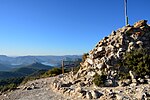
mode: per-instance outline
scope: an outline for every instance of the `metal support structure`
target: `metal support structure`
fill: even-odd
[[[74,72],[74,66],[72,66],[71,71]]]
[[[127,0],[124,0],[124,4],[125,16],[125,24],[128,25],[129,23],[128,22],[127,9]]]
[[[64,74],[64,61],[62,59],[62,74]]]
[[[76,66],[77,67],[78,64],[79,66],[80,61],[68,61],[62,60],[62,74],[64,74],[64,72],[65,68],[69,68],[69,71],[70,69],[73,73]]]

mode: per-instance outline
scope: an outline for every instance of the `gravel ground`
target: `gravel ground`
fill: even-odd
[[[4,94],[0,96],[0,100],[71,100],[71,97],[65,97],[59,93],[57,93],[50,89],[50,84],[54,78],[53,77],[51,78],[46,78],[37,80],[31,81],[24,85],[20,86],[18,90],[12,91],[6,94]],[[33,83],[36,88],[32,89],[23,89],[26,87],[32,87]]]
[[[68,95],[61,94],[60,92],[55,90],[51,89],[50,85],[51,85],[55,78],[59,78],[57,77],[53,77],[49,78],[45,78],[32,81],[30,81],[27,83],[23,85],[19,86],[17,90],[9,92],[5,94],[0,95],[0,100],[81,100],[81,98],[77,98],[79,97],[76,95],[71,97]],[[122,87],[100,87],[96,89],[100,91],[104,94],[101,98],[97,99],[100,100],[117,100],[115,99],[111,99],[110,91],[114,91],[114,93],[118,93],[118,91],[120,95],[123,95],[123,97],[128,97],[128,99],[124,99],[124,100],[142,100],[140,99],[132,99],[139,96],[140,98],[142,95],[144,90],[147,90],[148,95],[149,93],[149,97],[150,99],[150,84],[144,84],[146,85],[142,85],[131,87],[132,86]],[[89,90],[91,90],[94,88],[89,87]],[[86,98],[82,99],[83,100],[87,100]],[[119,99],[119,100],[123,100],[123,99]],[[142,99],[145,100],[147,99]]]

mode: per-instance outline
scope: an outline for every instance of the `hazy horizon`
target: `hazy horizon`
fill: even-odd
[[[18,57],[31,56],[82,56],[84,54],[76,54],[64,55],[33,55],[35,54],[31,55],[1,55],[0,53],[0,57],[1,56],[14,57]]]
[[[0,21],[0,55],[16,56],[37,55],[81,55],[90,51],[96,44],[98,42],[104,37],[109,35],[112,31],[122,27],[125,25],[124,10],[124,0],[65,0],[8,0],[0,0],[0,14],[1,12]],[[144,19],[150,21],[150,15],[149,11],[150,7],[150,0],[128,0],[128,9],[129,23],[131,25],[139,20]]]

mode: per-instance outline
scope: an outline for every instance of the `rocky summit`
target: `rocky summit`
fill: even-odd
[[[61,75],[57,78],[55,80],[51,86],[51,88],[64,94],[64,95],[73,96],[76,98],[88,99],[113,100],[146,100],[150,99],[150,82],[149,75],[142,76],[145,78],[143,78],[139,77],[137,80],[136,75],[133,70],[130,70],[126,73],[130,75],[130,79],[120,79],[119,72],[121,72],[121,68],[122,68],[119,64],[119,62],[123,59],[123,55],[136,49],[143,48],[147,50],[148,54],[150,54],[150,27],[147,23],[147,20],[142,20],[137,22],[133,25],[128,25],[121,28],[117,30],[112,32],[109,36],[105,37],[97,43],[94,49],[93,49],[87,54],[86,55],[85,59],[81,62],[81,66],[77,73],[75,73],[71,72],[63,75]],[[95,80],[96,75],[105,81],[103,81],[100,86],[98,86],[94,83],[94,79],[97,83],[100,81]],[[141,84],[142,82],[146,82],[145,84]]]
[[[92,100],[90,99],[99,100],[150,100],[150,56],[150,26],[148,25],[146,20],[141,20],[136,23],[132,26],[130,25],[124,26],[124,27],[112,32],[109,36],[105,37],[100,41],[96,44],[95,48],[88,53],[83,56],[83,60],[80,64],[80,69],[76,72],[71,72],[52,77],[30,81],[24,85],[19,86],[17,90],[13,90],[8,93],[0,93],[0,99],[3,100]],[[124,56],[136,50],[146,50],[146,53],[136,51],[133,55]],[[126,62],[125,58],[127,58],[128,62]]]

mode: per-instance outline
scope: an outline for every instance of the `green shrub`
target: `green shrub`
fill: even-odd
[[[74,71],[73,71],[75,75],[77,73],[81,66],[79,65],[76,67],[74,67]]]
[[[60,68],[55,68],[51,69],[50,73],[51,71],[51,74],[58,75],[62,73],[62,69]]]
[[[61,74],[62,74],[62,69],[60,68],[54,68],[46,72],[41,76],[44,77],[48,77],[55,76]]]
[[[97,86],[104,86],[105,80],[106,82],[106,77],[108,76],[104,75],[98,75],[97,72],[94,76],[94,78],[93,83]]]
[[[89,54],[88,53],[84,53],[82,57],[82,58],[83,63]]]
[[[0,92],[4,92],[9,90],[13,90],[17,88],[17,85],[18,87],[23,80],[25,78],[23,77],[19,78],[13,78],[2,80],[0,80]]]
[[[23,84],[28,83],[26,82],[30,81],[42,78],[42,75],[48,70],[41,70],[37,71],[32,74],[25,77],[22,83]]]
[[[136,73],[138,77],[142,77],[146,75],[150,75],[150,55],[148,51],[148,50],[142,48],[138,48],[140,49],[137,49],[131,52],[125,54],[122,61],[121,60],[120,67],[121,65],[120,69],[122,69],[120,72],[120,74],[125,75],[124,78],[127,78],[129,71],[130,70]]]
[[[127,79],[131,79],[130,74],[129,73],[121,72],[119,74],[119,78],[120,80]]]

